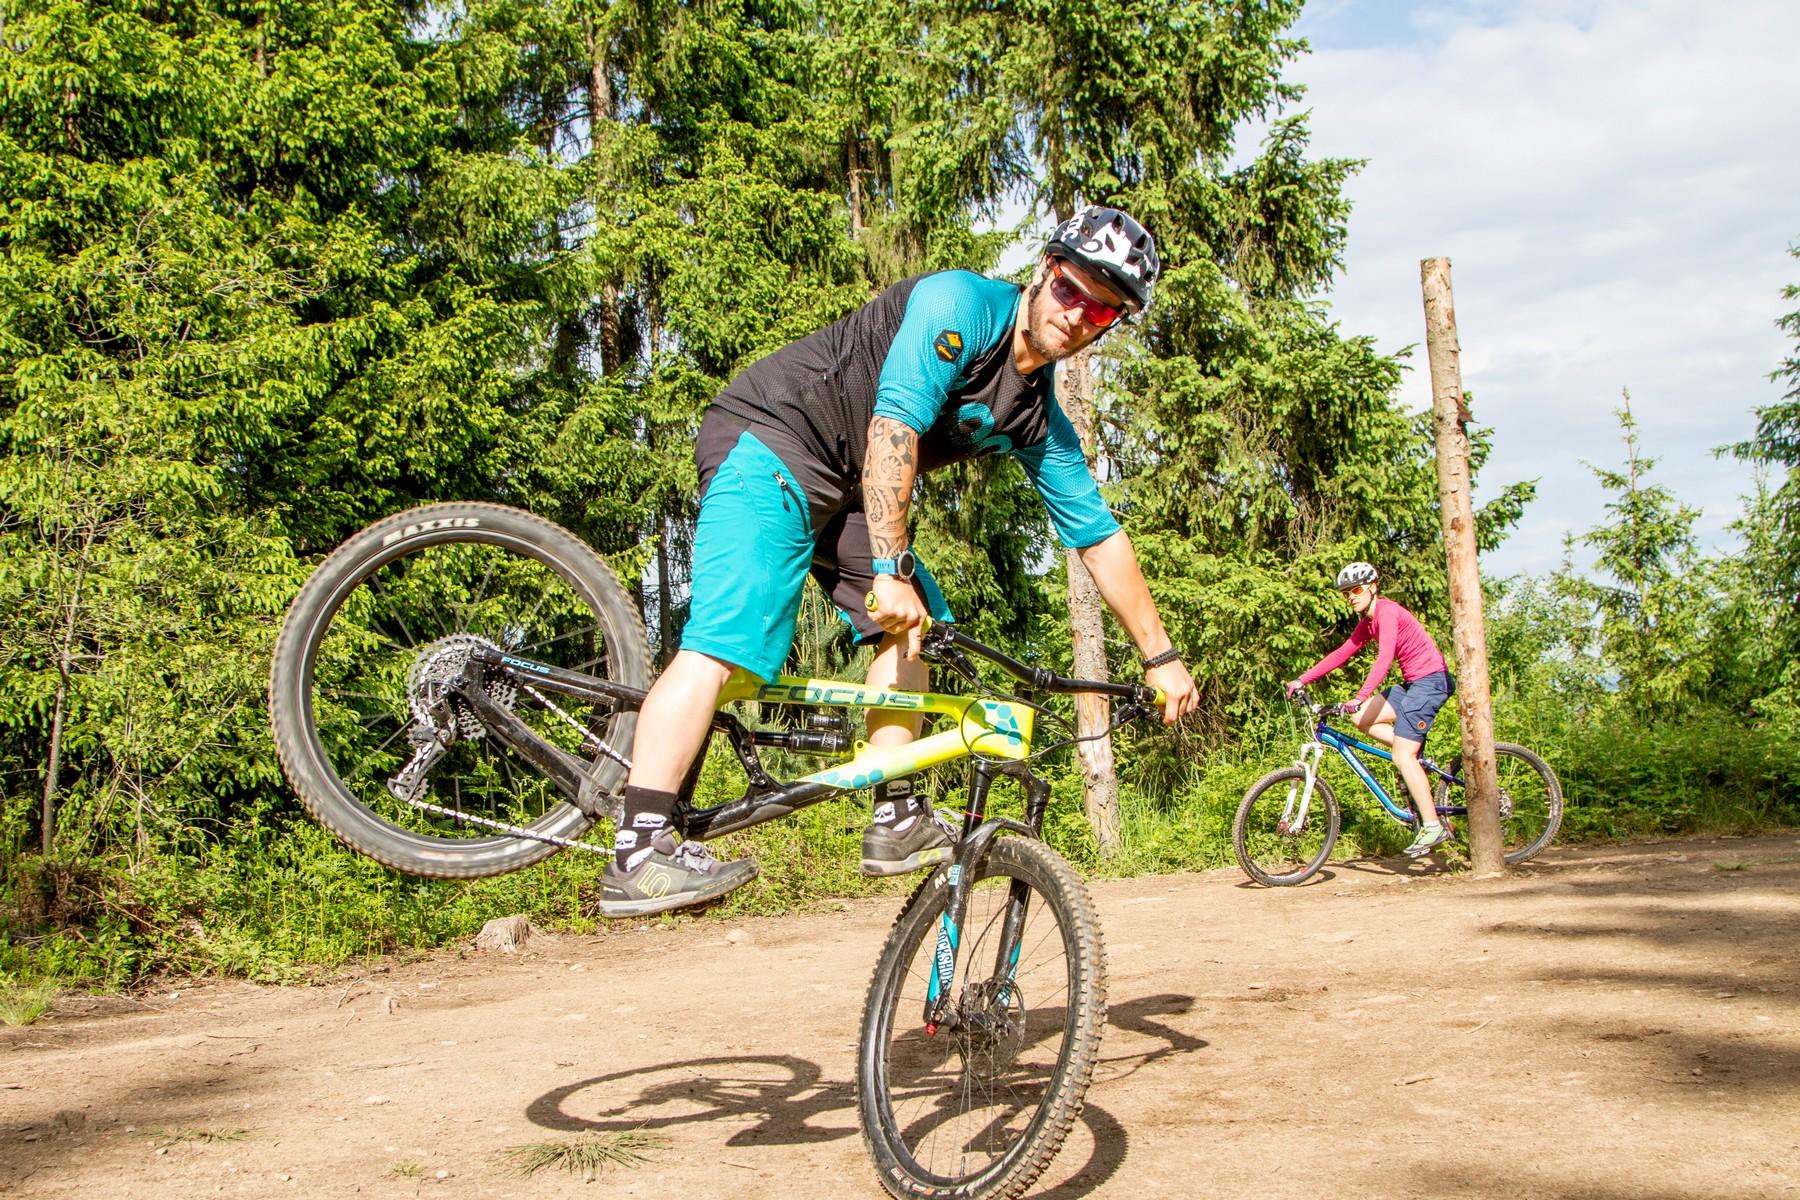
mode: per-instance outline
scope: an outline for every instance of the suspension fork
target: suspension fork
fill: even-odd
[[[1018,764],[999,764],[979,760],[971,765],[969,776],[969,803],[955,857],[947,868],[949,893],[940,922],[924,1008],[926,1034],[932,1035],[954,1015],[955,977],[957,954],[976,870],[993,840],[1004,830],[1034,837],[1048,803],[1050,785]],[[996,958],[995,976],[1010,981],[1018,960],[1020,936],[1027,912],[1029,887],[1022,880],[1013,882]],[[1018,776],[1024,789],[1029,824],[1005,818],[985,819],[986,803],[994,778],[1002,773]]]
[[[1281,819],[1282,826],[1292,832],[1297,832],[1303,828],[1309,812],[1320,765],[1324,744],[1316,739],[1303,744],[1295,765],[1303,771],[1305,779],[1298,800],[1297,812],[1295,790],[1290,786]]]

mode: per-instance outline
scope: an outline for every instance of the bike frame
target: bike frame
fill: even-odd
[[[1392,762],[1392,750],[1365,741],[1333,727],[1321,716],[1314,731],[1314,740],[1303,744],[1297,764],[1306,773],[1307,783],[1299,817],[1303,820],[1308,806],[1323,749],[1329,747],[1337,752],[1376,799],[1390,818],[1404,825],[1416,825],[1420,817],[1409,804],[1397,804],[1357,754],[1364,753]],[[1456,775],[1421,755],[1420,763],[1428,772],[1461,788],[1464,782]],[[1466,813],[1466,805],[1441,805],[1437,810],[1440,815],[1461,815]]]
[[[851,759],[786,784],[776,781],[761,765],[757,745],[784,746],[790,733],[747,729],[731,714],[716,712],[712,728],[725,734],[750,782],[744,798],[715,806],[695,809],[689,801],[706,753],[698,755],[683,785],[673,824],[687,836],[704,841],[779,818],[827,799],[963,758],[971,758],[963,826],[946,879],[952,891],[940,924],[934,970],[928,984],[924,1021],[930,1035],[954,1012],[955,959],[970,888],[989,843],[1003,832],[1038,837],[1052,788],[1029,768],[1036,710],[1023,700],[871,688],[850,682],[785,676],[767,682],[735,669],[720,695],[720,707],[736,701],[900,712],[953,718],[950,728],[895,748],[858,744]],[[539,736],[490,695],[485,684],[493,674],[514,685],[637,710],[647,691],[482,647],[473,652],[457,688],[493,735],[541,769],[573,804],[590,814],[602,805],[582,762]],[[1030,692],[1103,694],[1125,701],[1125,718],[1147,714],[1162,703],[1161,690],[1139,685],[1075,679],[1027,665],[941,624],[926,633],[928,652],[972,679],[975,673],[961,652],[966,650],[1002,667]],[[1019,954],[1018,935],[1024,924],[1027,888],[1015,880],[995,967],[1010,982]],[[1016,777],[1024,794],[1024,821],[986,817],[987,798],[995,779]]]

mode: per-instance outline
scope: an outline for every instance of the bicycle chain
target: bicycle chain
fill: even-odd
[[[525,691],[535,698],[577,732],[583,738],[583,748],[593,750],[603,754],[623,766],[629,771],[632,766],[630,760],[619,754],[536,689],[528,685],[523,685]]]
[[[598,854],[613,854],[612,849],[599,847],[587,843],[534,831],[488,818],[481,817],[414,799],[406,799],[405,803],[414,808],[508,833],[517,837],[568,848],[578,849]]]

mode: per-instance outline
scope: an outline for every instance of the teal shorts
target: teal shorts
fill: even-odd
[[[690,615],[682,633],[681,649],[703,653],[768,680],[779,674],[791,648],[806,576],[812,573],[863,642],[878,640],[883,632],[862,603],[873,582],[866,522],[861,512],[838,512],[814,534],[811,508],[791,469],[750,430],[740,433],[714,467],[708,443],[717,444],[703,427],[697,454],[703,490],[694,546]],[[954,619],[937,584],[921,562],[914,582],[934,621],[950,622]]]

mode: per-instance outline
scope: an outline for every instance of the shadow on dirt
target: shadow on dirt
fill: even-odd
[[[693,1059],[595,1077],[548,1092],[528,1106],[526,1116],[537,1127],[567,1132],[653,1130],[717,1122],[726,1127],[741,1126],[720,1144],[725,1147],[814,1144],[858,1135],[853,1085],[846,1081],[826,1081],[818,1064],[792,1055],[746,1055]],[[1089,1103],[1080,1118],[1091,1139],[1090,1158],[1050,1190],[1038,1194],[1040,1200],[1076,1200],[1113,1177],[1126,1157],[1129,1139],[1123,1125],[1103,1108]],[[1059,1157],[1056,1166],[1066,1169],[1069,1164]],[[1175,1035],[1183,1044],[1197,1040]]]
[[[1195,1007],[1196,997],[1187,994],[1161,993],[1114,1004],[1109,1007],[1107,1025],[1163,1043],[1150,1051],[1110,1056],[1102,1055],[1100,1063],[1109,1067],[1130,1064],[1127,1068],[1106,1074],[1109,1082],[1124,1078],[1149,1065],[1172,1057],[1206,1048],[1210,1043],[1153,1018],[1186,1015]]]
[[[818,1064],[792,1055],[744,1055],[692,1059],[598,1076],[550,1091],[527,1106],[526,1117],[539,1127],[572,1132],[650,1130],[712,1122],[741,1127],[723,1143],[730,1146],[762,1144],[812,1144],[852,1136],[857,1132],[853,1086],[849,1081],[826,1081]]]

